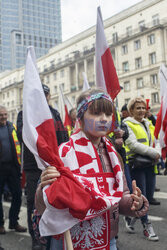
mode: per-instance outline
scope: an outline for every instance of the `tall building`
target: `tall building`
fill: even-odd
[[[37,58],[47,53],[49,48],[54,46],[62,41],[61,20],[61,11],[60,0],[1,0],[0,3],[0,72],[11,69],[19,68],[21,66],[25,64],[25,60],[26,50],[27,46],[34,45]]]

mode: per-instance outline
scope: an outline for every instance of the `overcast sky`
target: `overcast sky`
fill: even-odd
[[[62,37],[63,41],[64,41],[81,32],[91,27],[96,24],[96,16],[97,8],[100,4],[102,13],[103,19],[104,20],[125,9],[141,1],[142,0],[61,0],[62,23]]]

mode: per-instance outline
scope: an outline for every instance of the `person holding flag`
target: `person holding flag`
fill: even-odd
[[[85,250],[96,249],[117,249],[115,238],[118,232],[118,224],[119,212],[125,215],[135,216],[139,217],[145,214],[148,208],[148,202],[134,182],[133,183],[133,194],[129,193],[122,170],[123,164],[109,140],[105,136],[110,132],[111,126],[113,104],[109,95],[100,90],[88,90],[80,95],[77,104],[77,117],[80,121],[81,129],[79,130],[70,137],[70,141],[61,145],[59,149],[59,154],[65,166],[66,166],[74,173],[83,174],[87,181],[90,179],[97,180],[96,185],[101,195],[106,193],[106,197],[110,200],[110,210],[103,210],[102,207],[105,207],[105,203],[92,199],[91,209],[88,211],[87,215],[80,220],[76,221],[74,226],[70,229],[74,249],[78,250],[84,248]],[[41,183],[38,188],[37,193],[36,207],[40,212],[45,214],[46,208],[51,209],[57,205],[53,196],[57,194],[58,196],[58,190],[54,185],[58,182],[61,175],[56,168],[50,166],[41,174]],[[42,188],[46,194],[47,192],[48,201],[42,204]],[[52,238],[50,250],[57,249],[55,244],[56,240]],[[44,216],[43,226],[49,223],[50,219],[48,217]],[[55,225],[58,219],[59,218],[54,216],[54,209],[53,211],[52,220],[55,219]],[[66,224],[66,217],[65,215],[61,225]],[[44,187],[48,184],[52,184],[48,188]],[[47,204],[49,201],[49,207]],[[101,212],[96,212],[101,210]],[[92,210],[92,215],[90,215]]]

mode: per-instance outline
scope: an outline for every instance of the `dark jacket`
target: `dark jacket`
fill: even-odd
[[[21,168],[17,158],[17,155],[14,141],[12,135],[13,130],[16,130],[12,123],[8,121],[6,122],[8,123],[6,123],[8,131],[10,143],[11,144],[12,156],[13,160],[12,164],[13,162],[13,168],[14,166],[16,170],[19,175],[21,171]],[[0,165],[1,163],[1,159],[2,149],[1,140],[0,142]]]
[[[33,170],[38,171],[42,171],[38,169],[36,161],[34,156],[24,143],[22,137],[22,129],[23,125],[22,116],[22,111],[20,111],[17,118],[17,132],[18,138],[22,146],[23,156],[23,167],[25,171]],[[64,127],[61,120],[59,112],[51,107],[50,105],[49,107],[51,111],[55,126],[55,128],[58,144],[59,145],[69,139],[68,136],[67,132]]]

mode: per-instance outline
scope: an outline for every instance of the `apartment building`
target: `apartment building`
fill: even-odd
[[[120,83],[123,88],[117,97],[116,104],[120,111],[123,104],[128,102],[131,98],[138,96],[142,96],[146,99],[150,99],[150,104],[152,111],[156,114],[160,105],[160,89],[158,73],[159,68],[162,63],[166,64],[167,46],[167,18],[166,14],[167,4],[167,0],[145,0],[119,13],[104,21],[105,34],[114,60]],[[91,28],[50,49],[48,54],[38,59],[37,62],[38,68],[42,82],[48,85],[51,90],[51,104],[53,107],[58,106],[60,112],[62,112],[61,107],[61,100],[59,97],[59,86],[61,85],[65,95],[67,95],[73,105],[75,105],[75,100],[82,90],[83,82],[82,72],[86,73],[90,85],[94,86],[96,81],[95,70],[95,36],[96,26]],[[0,75],[0,85],[1,89],[0,96],[0,100],[8,109],[10,113],[10,120],[15,121],[17,110],[21,109],[22,105],[22,91],[23,85],[24,67]]]

